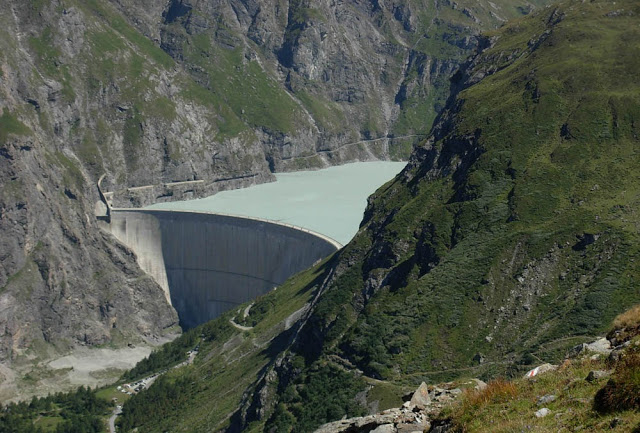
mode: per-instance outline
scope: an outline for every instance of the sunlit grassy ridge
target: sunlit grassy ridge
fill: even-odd
[[[607,384],[608,378],[589,381],[585,380],[590,371],[606,368],[605,362],[601,360],[595,361],[583,360],[571,362],[557,371],[546,373],[535,380],[519,379],[511,382],[503,381],[491,382],[485,390],[467,393],[463,396],[461,404],[445,411],[440,417],[452,419],[454,432],[504,432],[525,431],[546,432],[569,431],[599,432],[604,431],[629,432],[640,426],[640,416],[637,411],[631,408],[625,408],[614,412],[600,413],[593,408],[594,396]],[[539,419],[534,413],[544,407],[550,410],[550,414]],[[538,399],[551,394],[556,397],[552,402],[539,404]]]
[[[541,432],[574,431],[597,432],[603,431],[632,432],[640,431],[640,333],[637,320],[627,321],[631,316],[637,318],[638,306],[614,320],[612,333],[621,330],[627,335],[628,347],[616,350],[617,356],[609,357],[588,353],[579,355],[579,358],[567,359],[557,370],[548,372],[535,377],[508,381],[501,379],[490,382],[486,388],[479,390],[467,390],[460,401],[443,411],[438,417],[452,426],[453,432],[496,432],[531,431]],[[535,415],[543,407],[549,410],[549,414],[541,417]]]

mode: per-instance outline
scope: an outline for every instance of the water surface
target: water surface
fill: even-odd
[[[346,244],[356,233],[363,216],[367,197],[402,170],[407,163],[399,162],[376,161],[355,163],[332,167],[320,170],[276,174],[277,182],[257,185],[247,188],[222,192],[206,198],[186,201],[156,204],[149,207],[155,209],[171,209],[207,211],[262,218],[286,223],[306,228],[333,238],[342,244]]]

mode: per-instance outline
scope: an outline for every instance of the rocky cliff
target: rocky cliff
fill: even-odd
[[[153,431],[170,427],[189,430],[310,431],[325,422],[398,406],[393,402],[406,384],[437,383],[461,376],[486,378],[522,374],[535,363],[559,361],[574,346],[603,333],[614,316],[639,300],[638,163],[640,104],[638,25],[640,11],[636,2],[567,1],[488,34],[478,53],[452,76],[452,94],[435,123],[430,137],[414,150],[406,170],[371,197],[359,235],[335,257],[257,301],[244,316],[242,308],[201,328],[204,340],[193,370],[177,374],[179,382],[166,381],[148,396],[141,394],[129,405],[132,423]],[[143,416],[146,409],[160,407],[163,396],[185,395],[185,404],[167,411],[161,421]],[[248,331],[229,326],[230,319],[254,327]]]
[[[213,93],[251,130],[262,145],[271,170],[289,170],[370,158],[406,158],[412,145],[427,133],[435,114],[442,106],[448,91],[447,79],[460,62],[476,46],[478,30],[496,26],[508,18],[526,13],[537,4],[517,1],[459,3],[431,1],[369,2],[348,2],[293,0],[246,1],[232,0],[207,2],[171,0],[162,11],[151,4],[144,7],[121,1],[115,3],[125,16],[135,16],[131,23],[156,42],[199,84]]]

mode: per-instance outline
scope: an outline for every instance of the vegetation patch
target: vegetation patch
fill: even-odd
[[[519,390],[515,383],[502,379],[498,379],[488,383],[486,387],[479,389],[466,389],[464,395],[462,405],[460,412],[465,413],[475,411],[482,409],[490,405],[499,405],[507,403],[517,398],[519,393]]]
[[[187,357],[186,352],[192,350],[197,344],[200,338],[199,333],[194,330],[190,330],[176,339],[170,344],[165,344],[159,349],[153,352],[145,359],[137,363],[135,367],[127,372],[122,376],[122,380],[131,382],[144,377],[158,371],[172,367],[177,364],[184,361]]]
[[[637,305],[632,308],[624,312],[619,315],[614,319],[612,329],[610,335],[614,334],[618,331],[629,330],[630,335],[637,335],[640,331],[640,305]]]
[[[124,406],[124,412],[120,422],[123,427],[139,429],[143,431],[163,431],[182,428],[192,431],[208,431],[222,429],[231,422],[230,417],[241,404],[243,395],[264,369],[273,364],[284,344],[292,336],[283,329],[285,320],[299,310],[309,301],[320,283],[326,278],[331,258],[291,279],[275,290],[262,297],[257,303],[270,307],[265,308],[253,306],[245,323],[253,325],[253,329],[246,331],[234,327],[230,320],[239,323],[248,304],[240,307],[237,311],[230,311],[213,321],[192,329],[176,340],[164,346],[131,372],[127,373],[126,377],[142,377],[163,366],[170,366],[183,356],[194,335],[199,339],[199,352],[191,366],[171,370],[156,381],[149,390],[134,396]],[[342,395],[338,407],[350,407]],[[352,374],[342,379],[357,380]],[[150,415],[159,410],[163,417]],[[332,381],[331,376],[321,380]],[[259,425],[263,427],[265,419]]]
[[[111,9],[110,6],[106,6],[96,0],[88,0],[80,2],[81,6],[88,8],[97,16],[104,20],[108,25],[123,36],[135,46],[138,52],[148,57],[158,64],[167,69],[174,67],[174,62],[172,58],[150,40],[125,21],[123,17]]]
[[[322,127],[328,131],[335,132],[343,131],[346,127],[348,122],[337,104],[324,100],[324,98],[306,91],[299,91],[294,95],[302,102],[312,115],[315,121],[319,123]]]
[[[19,120],[11,113],[5,109],[0,117],[0,146],[5,147],[9,136],[10,135],[22,135],[22,136],[31,134],[31,130]]]
[[[403,402],[402,398],[406,393],[407,388],[399,386],[393,383],[377,381],[365,378],[371,387],[367,393],[367,401],[369,405],[376,404],[378,412],[381,411],[402,406]]]
[[[454,432],[503,433],[518,431],[555,432],[559,430],[594,432],[608,431],[619,432],[628,432],[640,424],[640,413],[634,410],[622,409],[616,412],[600,413],[593,410],[594,396],[606,378],[589,381],[585,380],[590,371],[606,369],[606,362],[602,360],[593,361],[587,359],[579,361],[572,360],[556,371],[543,374],[534,379],[518,379],[510,382],[502,381],[490,383],[485,390],[475,391],[465,391],[461,402],[443,411],[438,418],[443,420],[447,419]],[[548,409],[548,414],[541,417],[535,414],[543,408]]]
[[[35,53],[40,66],[45,74],[54,77],[58,76],[59,72],[59,57],[61,56],[61,52],[56,47],[54,40],[54,33],[50,27],[45,27],[39,37],[31,37],[29,40],[29,44],[31,48]]]
[[[104,417],[110,413],[112,408],[111,403],[97,397],[93,391],[87,388],[81,387],[74,392],[66,393],[59,393],[45,397],[35,397],[29,402],[12,403],[3,407],[0,413],[0,431],[15,433],[43,433],[47,432],[62,433],[96,433],[105,431]]]
[[[365,385],[362,379],[332,364],[314,365],[307,373],[298,377],[294,383],[283,394],[273,416],[267,423],[265,427],[265,431],[292,432],[310,432],[322,424],[345,417],[361,416],[367,413],[366,409],[353,400],[353,395],[365,389]]]
[[[308,122],[295,102],[262,68],[259,62],[254,60],[246,61],[241,60],[244,54],[242,48],[224,49],[211,42],[211,36],[207,34],[201,34],[193,37],[193,43],[186,46],[185,56],[192,62],[201,67],[206,74],[207,90],[212,94],[209,98],[213,99],[214,106],[227,105],[232,109],[236,116],[252,127],[263,127],[275,132],[290,133],[298,126],[296,122]],[[211,56],[217,59],[215,63],[210,61]],[[232,120],[225,116],[226,121]],[[206,80],[197,80],[202,83]]]
[[[612,378],[608,382],[595,396],[594,407],[597,411],[605,413],[619,412],[629,410],[635,410],[640,411],[640,350],[636,348],[625,355],[623,359],[616,364],[615,371]]]

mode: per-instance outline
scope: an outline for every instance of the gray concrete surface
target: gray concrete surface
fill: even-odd
[[[305,269],[339,249],[340,244],[322,235],[289,225],[258,219],[200,212],[180,211],[111,209],[110,232],[136,253],[140,266],[164,288],[170,301],[179,314],[181,325],[187,329],[216,317],[235,306],[253,299],[277,286],[296,273]]]

